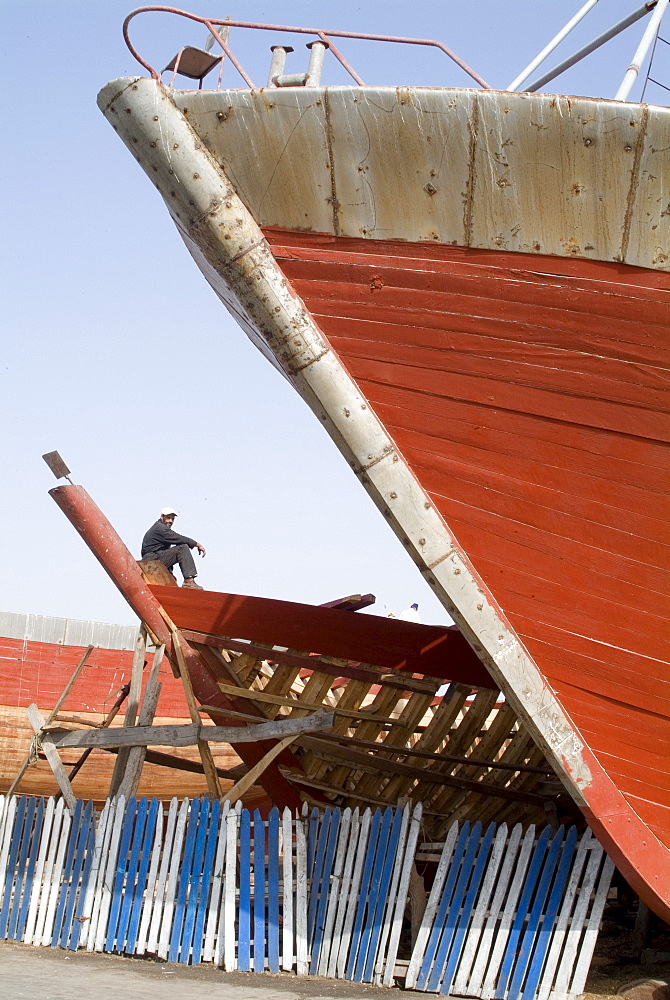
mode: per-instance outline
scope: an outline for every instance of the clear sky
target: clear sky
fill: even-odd
[[[202,541],[209,553],[200,566],[200,582],[210,589],[318,603],[354,592],[376,593],[375,613],[397,612],[417,600],[425,622],[443,622],[447,616],[315,418],[281,376],[258,354],[219,303],[187,253],[158,194],[95,106],[97,91],[109,80],[139,71],[120,34],[129,0],[5,0],[0,9],[2,96],[2,327],[0,361],[0,454],[2,538],[0,609],[131,624],[134,616],[46,492],[56,483],[40,456],[56,448],[138,557],[142,535],[165,503],[181,511],[175,528]],[[197,1],[189,9],[202,15],[441,39],[494,86],[504,88],[582,4],[584,0],[338,0],[228,0],[212,4]],[[438,54],[350,42],[342,48],[368,84],[467,85],[463,74]],[[545,90],[613,97],[644,29],[645,19]],[[138,46],[157,65],[164,66],[183,43],[203,44],[205,31],[168,15],[148,14],[136,20]],[[641,0],[601,0],[548,62],[552,65],[640,5]],[[266,81],[271,37],[233,35],[231,42],[256,81]],[[653,75],[670,86],[669,47],[659,45]],[[667,104],[665,92],[652,86],[648,101]],[[307,68],[297,46],[290,72]],[[324,82],[340,82],[340,76],[324,73]],[[670,39],[670,23],[660,33]]]

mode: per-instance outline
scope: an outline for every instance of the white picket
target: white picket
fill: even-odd
[[[93,895],[90,915],[90,919],[87,923],[86,950],[92,952],[95,948],[98,932],[104,889],[104,884],[109,862],[109,849],[116,820],[118,807],[115,799],[109,799],[108,806],[107,819],[102,830],[98,829],[98,835],[102,837],[99,843],[100,853],[98,868],[93,889]],[[98,842],[96,838],[96,855],[98,848]],[[104,941],[104,930],[101,935]]]
[[[494,992],[499,970],[512,926],[518,901],[534,845],[535,828],[532,824],[528,829],[522,843],[514,873],[488,965],[486,976],[480,995],[485,1000],[491,1000]]]
[[[307,933],[307,845],[305,825],[310,821],[306,819],[296,819],[295,823],[296,839],[296,897],[295,901],[296,923],[296,971],[298,976],[307,976],[309,969],[309,951]]]
[[[83,906],[80,916],[81,920],[81,929],[78,944],[82,948],[86,947],[91,934],[92,924],[92,918],[96,894],[101,876],[103,853],[110,815],[112,811],[112,804],[108,798],[101,812],[97,825],[93,853],[93,858],[86,888]]]
[[[506,824],[501,824],[496,833],[487,865],[482,881],[476,906],[473,912],[469,928],[461,950],[461,956],[451,992],[457,995],[465,992],[482,934],[490,900],[496,880],[499,868],[506,848],[508,829]]]
[[[154,892],[154,902],[146,945],[146,952],[150,954],[156,954],[157,949],[164,904],[165,887],[167,880],[176,826],[180,807],[176,796],[171,801],[168,813],[168,817],[164,839],[159,873]]]
[[[340,941],[350,893],[352,874],[360,828],[360,811],[357,806],[352,813],[348,840],[346,846],[345,865],[341,880],[336,917],[332,935],[332,942],[325,975],[332,978],[336,977],[336,966]]]
[[[283,901],[282,914],[282,967],[284,971],[291,971],[294,963],[294,938],[293,929],[294,917],[293,894],[294,890],[293,869],[293,827],[291,811],[287,806],[283,811],[282,820],[282,897]]]
[[[571,913],[577,897],[578,888],[589,853],[589,849],[594,841],[591,831],[587,828],[581,839],[574,858],[570,875],[561,906],[558,914],[537,992],[536,1000],[547,1000],[552,989],[554,979],[560,956],[564,946]]]
[[[156,885],[163,844],[163,827],[165,814],[163,806],[159,804],[150,863],[147,875],[147,880],[140,921],[134,953],[141,956],[146,953],[150,924],[156,902]],[[171,800],[176,804],[176,799]]]
[[[43,935],[52,880],[53,870],[61,833],[65,804],[63,798],[55,805],[46,858],[41,881],[41,891],[38,900],[34,926],[32,931],[30,944],[37,945],[41,944]]]
[[[347,808],[343,811],[338,832],[338,840],[331,878],[328,890],[328,899],[321,945],[317,969],[317,975],[325,975],[328,967],[331,948],[333,940],[333,931],[342,883],[342,878],[352,814],[351,808]]]
[[[458,823],[454,822],[447,833],[435,877],[410,959],[406,976],[405,989],[414,989],[423,961],[425,951],[438,907],[457,836],[459,827]]]
[[[95,938],[90,932],[87,950],[99,952],[103,951],[107,934],[107,926],[111,904],[113,888],[116,874],[117,860],[122,828],[125,817],[126,805],[125,796],[119,795],[114,798],[113,803],[114,814],[113,821],[107,820],[110,831],[107,847],[106,863],[102,864],[99,886],[97,893],[98,903],[94,902],[94,914],[97,909],[97,917],[95,929]]]
[[[344,979],[348,956],[359,891],[370,829],[372,814],[368,807],[363,814],[359,828],[358,843],[356,847],[356,856],[349,891],[349,903],[346,909],[341,938],[340,939],[336,964],[336,976]]]
[[[597,937],[600,921],[614,871],[614,865],[609,857],[605,857],[604,863],[595,893],[595,897],[592,904],[591,911],[579,951],[578,959],[570,985],[569,993],[574,996],[583,993],[586,980]]]
[[[5,812],[5,821],[0,844],[0,891],[5,879],[9,853],[14,827],[15,816],[18,800],[16,796],[12,796],[8,807]]]
[[[222,920],[223,932],[223,966],[226,971],[234,971],[237,967],[235,944],[235,912],[237,881],[237,841],[239,812],[235,810],[229,810],[227,822],[226,849],[225,880],[223,894]]]
[[[46,803],[37,860],[35,868],[25,929],[22,940],[31,945],[37,917],[39,900],[43,887],[43,878],[55,809],[55,798],[49,797]]]
[[[49,945],[51,941],[56,906],[60,888],[65,855],[72,819],[72,815],[68,808],[63,808],[63,818],[60,835],[57,839],[57,851],[51,874],[51,879],[44,918],[41,943],[44,946]]]
[[[162,910],[160,934],[156,951],[159,958],[166,960],[168,955],[175,901],[180,870],[180,864],[186,824],[191,800],[184,798],[177,819],[174,840],[167,855],[168,875],[164,902]]]
[[[221,897],[223,885],[227,831],[227,814],[229,810],[229,802],[224,802],[219,819],[219,825],[217,835],[217,844],[211,882],[202,956],[203,963],[213,961],[215,956],[215,946],[218,940],[217,933],[219,917],[219,904]]]
[[[383,979],[384,986],[393,986],[395,965],[402,927],[402,923],[408,894],[411,871],[414,861],[422,814],[422,804],[418,802],[414,808],[409,826],[409,831],[401,869],[398,887],[396,894],[392,891],[389,898],[389,910],[393,904],[392,926],[387,955],[385,959],[385,970],[382,974],[383,964],[379,969],[379,977]]]

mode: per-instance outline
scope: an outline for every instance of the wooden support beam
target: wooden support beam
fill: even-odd
[[[95,647],[91,644],[86,649],[52,710],[45,721],[45,724],[49,724],[53,721],[84,667],[92,651]],[[17,774],[9,788],[7,794],[11,795],[15,793],[29,765],[30,759],[30,752],[24,758]]]
[[[178,630],[173,623],[169,622],[170,629],[173,641],[173,645],[192,723],[197,726],[201,723],[182,646],[182,639]],[[197,744],[204,770],[210,796],[215,799],[224,797],[210,750],[209,744],[202,739],[198,739]]]
[[[537,805],[542,805],[552,797],[533,794],[453,776],[428,768],[422,768],[355,750],[346,746],[338,746],[318,737],[302,736],[299,744],[315,752],[323,759],[330,760],[339,764],[343,759],[351,763],[353,769],[359,769],[367,773],[385,773],[395,776],[406,776],[424,782],[455,787],[485,795]],[[341,794],[350,794],[343,790]]]
[[[159,673],[165,650],[165,646],[161,644],[154,654],[151,672],[145,689],[143,701],[138,722],[140,727],[150,727],[153,722],[162,686],[158,679]],[[146,748],[142,746],[133,746],[128,754],[125,772],[117,793],[125,796],[126,801],[136,793],[139,783],[146,754]]]
[[[304,701],[297,698],[289,698],[285,696],[271,694],[255,689],[238,688],[232,685],[219,681],[217,683],[222,693],[251,701],[256,702],[309,711],[317,711],[323,709],[323,704]],[[375,713],[375,705],[368,708],[364,707],[356,711],[345,709],[338,709],[338,715],[357,720],[369,720],[375,722],[385,722],[397,725],[402,724],[397,720],[384,718],[380,719]]]
[[[76,799],[67,775],[51,737],[48,733],[41,733],[46,721],[39,711],[36,705],[32,704],[26,708],[26,713],[31,726],[36,735],[41,735],[41,746],[53,772],[62,794],[69,809],[73,811],[76,805]]]
[[[301,733],[317,732],[330,728],[334,724],[335,712],[322,712],[303,718],[269,721],[255,726],[243,727],[222,727],[202,725],[198,723],[189,725],[135,726],[131,727],[65,731],[58,729],[48,732],[54,746],[58,749],[85,747],[97,748],[163,746],[183,747],[196,745],[201,742],[212,743],[252,743],[272,739],[284,739],[289,735],[293,738]]]
[[[204,775],[204,769],[201,762],[191,760],[154,750],[146,749],[145,763],[166,768]],[[216,769],[218,776],[226,780],[238,781],[240,774],[239,769],[247,765],[241,764],[230,770],[218,767]],[[101,747],[100,750],[112,754],[118,754],[120,748],[114,747]]]
[[[256,764],[226,793],[225,798],[231,805],[239,800],[257,781],[270,764],[296,739],[296,735],[288,735],[280,741]]]
[[[436,690],[445,683],[443,679],[416,678],[398,671],[391,672],[368,664],[355,664],[332,657],[312,655],[262,644],[183,629],[182,634],[188,641],[207,646],[223,651],[230,650],[268,660],[272,662],[330,674],[335,677],[342,677],[380,684],[402,690],[430,693]]]
[[[146,627],[142,623],[136,642],[131,672],[130,689],[125,714],[125,720],[126,726],[135,726],[141,692],[142,678],[145,662],[147,634]],[[114,768],[110,785],[109,796],[111,798],[118,794],[126,772],[129,751],[124,749],[118,756]]]

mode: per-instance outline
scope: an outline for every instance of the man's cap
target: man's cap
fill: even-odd
[[[418,610],[418,603],[414,603],[410,606],[415,610]]]
[[[178,516],[178,512],[172,507],[166,506],[161,511],[161,516],[167,516],[171,515]]]

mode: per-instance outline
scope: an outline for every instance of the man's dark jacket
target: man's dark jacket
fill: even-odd
[[[146,533],[143,539],[142,546],[142,559],[150,558],[157,552],[170,548],[171,546],[185,543],[189,548],[193,548],[198,545],[197,541],[192,538],[180,534],[174,531],[165,524],[159,518]]]

